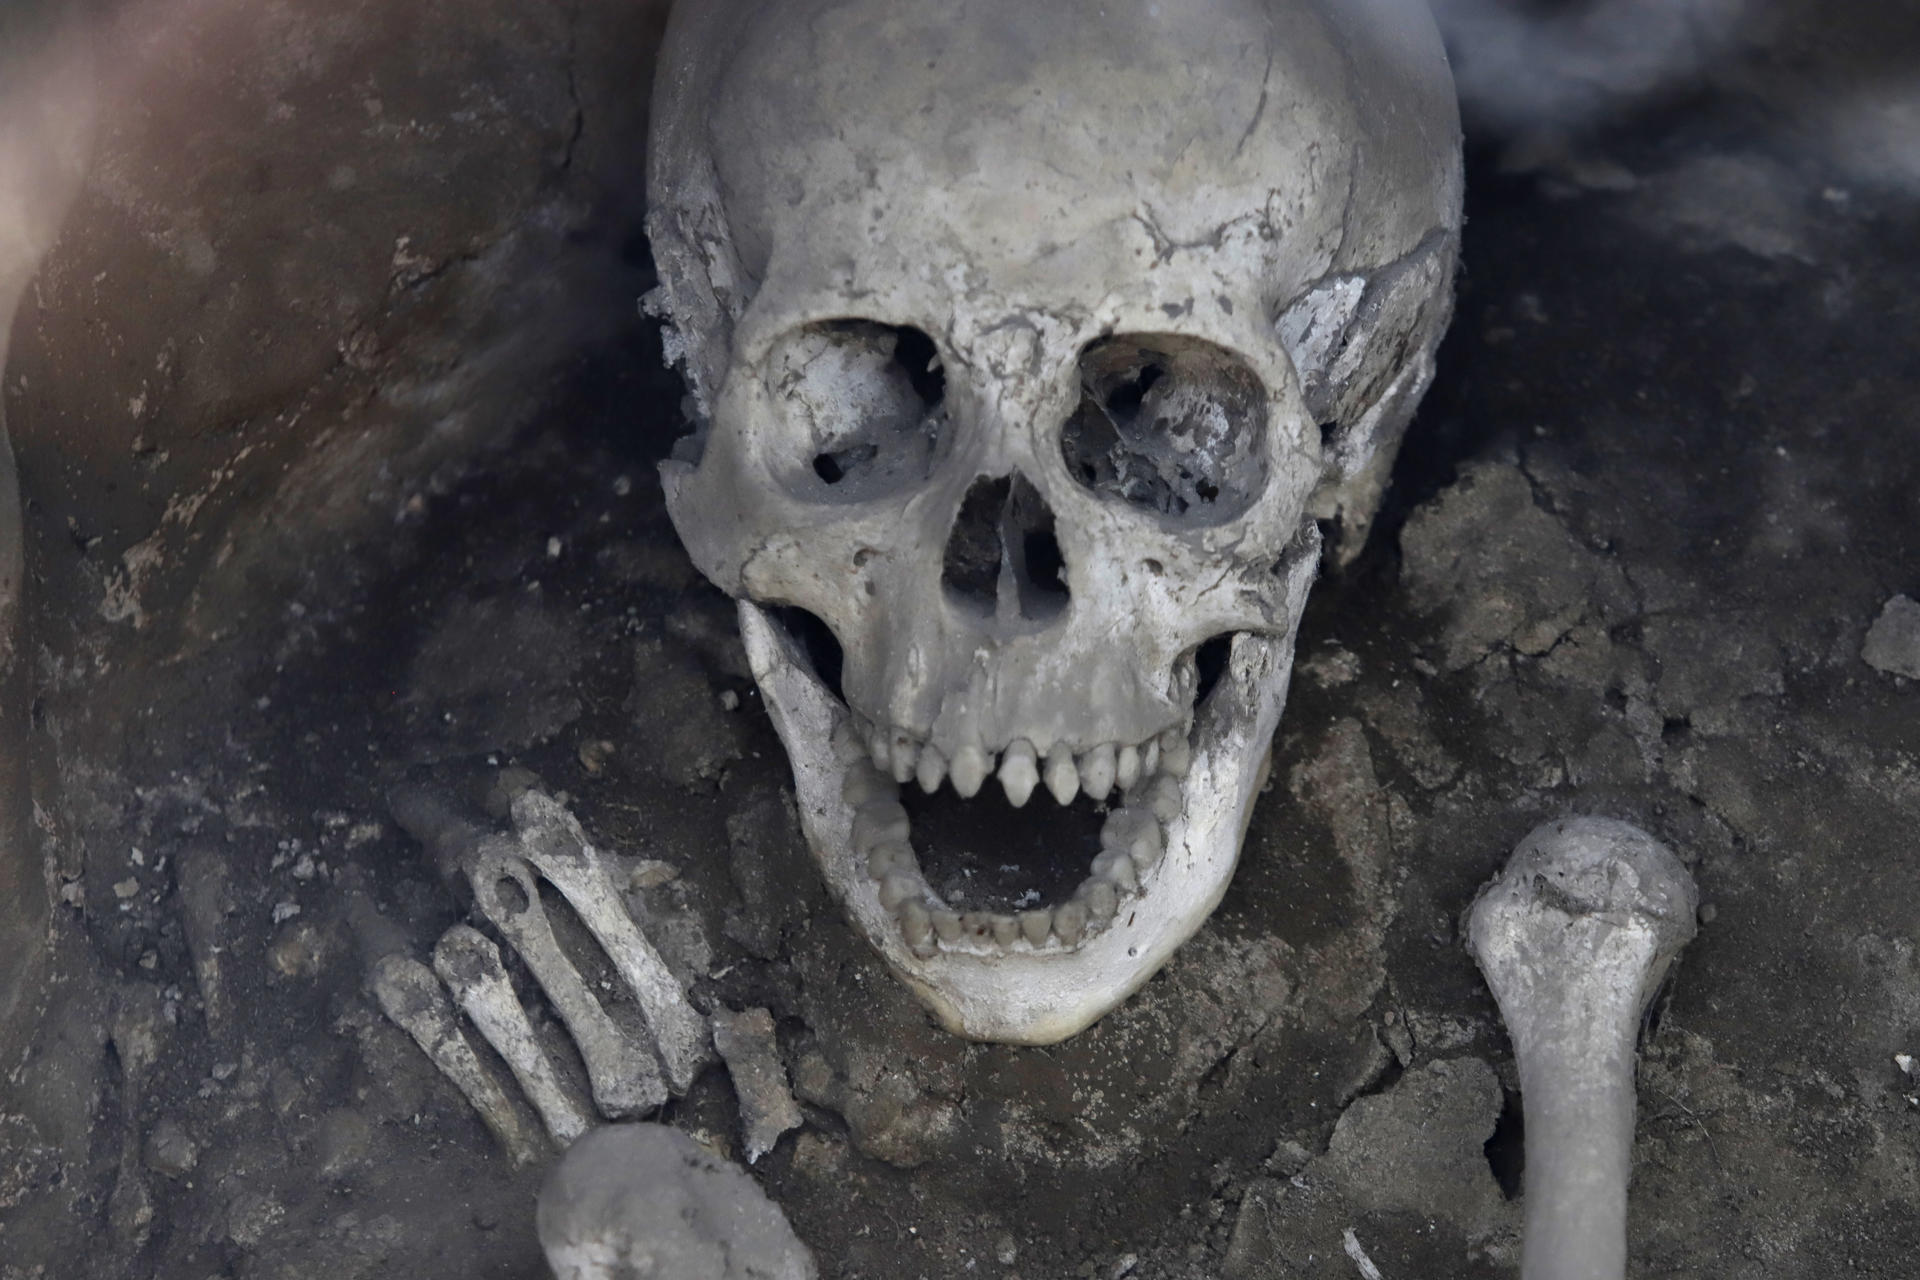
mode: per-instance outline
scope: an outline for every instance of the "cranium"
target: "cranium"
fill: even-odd
[[[1042,1044],[1074,1033],[1136,990],[1209,915],[1229,882],[1287,685],[1295,633],[1328,520],[1357,546],[1445,325],[1460,218],[1460,138],[1451,82],[1433,22],[1416,0],[973,0],[689,0],[675,11],[662,62],[650,161],[650,224],[672,357],[684,363],[701,425],[662,470],[670,514],[697,567],[737,600],[751,663],[792,764],[806,835],[833,891],[865,937],[947,1026],[971,1037]],[[952,824],[904,814],[897,787],[910,781],[986,804],[1047,808],[1036,787],[1095,811],[1082,834],[1052,839],[1079,887],[957,902],[968,877],[923,865]]]

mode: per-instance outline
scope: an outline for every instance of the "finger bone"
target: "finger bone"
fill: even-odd
[[[708,1021],[690,1005],[682,988],[630,916],[599,856],[573,815],[551,797],[539,791],[528,791],[514,802],[513,819],[521,837],[521,852],[563,895],[599,943],[634,994],[654,1038],[668,1079],[676,1093],[686,1091],[713,1054]]]
[[[1677,952],[1694,936],[1698,894],[1692,878],[1672,852],[1632,825],[1596,817],[1549,822],[1524,838],[1501,874],[1483,889],[1470,910],[1467,940],[1500,1007],[1518,1062],[1524,1114],[1525,1212],[1522,1280],[1619,1280],[1625,1273],[1626,1201],[1635,1107],[1634,1056],[1642,1016]]]
[[[529,1164],[544,1155],[544,1142],[522,1118],[502,1088],[489,1076],[460,1031],[453,1010],[433,973],[424,964],[396,952],[377,961],[370,981],[375,998],[388,1018],[408,1032],[439,1071],[463,1094],[516,1164]]]
[[[440,938],[433,956],[433,969],[481,1034],[507,1064],[553,1138],[564,1147],[585,1132],[593,1120],[557,1075],[508,979],[494,944],[470,926],[457,925]]]
[[[651,1112],[669,1096],[650,1051],[626,1037],[588,990],[578,971],[559,948],[541,905],[536,881],[526,863],[505,851],[497,839],[482,844],[468,868],[476,902],[483,916],[502,934],[532,972],[566,1026],[584,1061],[596,1107],[607,1117],[636,1116]],[[516,887],[511,895],[502,890],[507,883]]]

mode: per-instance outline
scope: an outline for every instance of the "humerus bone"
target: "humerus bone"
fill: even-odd
[[[435,947],[433,968],[487,1042],[502,1056],[555,1141],[564,1148],[591,1127],[591,1119],[557,1075],[510,984],[494,944],[471,927],[460,925],[449,930]]]
[[[1483,889],[1470,910],[1467,938],[1505,1020],[1518,1064],[1525,1119],[1525,1217],[1522,1280],[1621,1280],[1625,1273],[1626,1198],[1635,1108],[1634,1054],[1642,1016],[1676,954],[1694,935],[1698,896],[1692,877],[1669,850],[1630,824],[1599,818],[1577,818],[1545,823],[1521,841],[1503,872]]]

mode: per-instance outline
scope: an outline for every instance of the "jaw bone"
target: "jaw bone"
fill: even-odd
[[[899,907],[890,910],[854,841],[855,808],[845,796],[848,769],[868,767],[864,759],[847,760],[833,748],[837,732],[844,737],[851,712],[816,676],[798,644],[761,607],[742,599],[738,617],[750,664],[792,765],[803,829],[829,886],[861,934],[948,1030],[971,1039],[1028,1044],[1052,1044],[1084,1029],[1143,985],[1215,909],[1230,881],[1289,683],[1295,630],[1282,636],[1234,635],[1225,674],[1196,713],[1190,764],[1177,807],[1164,825],[1164,853],[1105,927],[1065,945],[1058,925],[1036,945],[1024,931],[1010,942],[1000,938],[910,943]],[[1297,620],[1318,563],[1318,538],[1308,538],[1286,566],[1289,613]],[[936,913],[945,908],[927,889],[926,906]]]

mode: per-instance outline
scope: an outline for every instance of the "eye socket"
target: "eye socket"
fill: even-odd
[[[790,488],[811,498],[838,501],[862,501],[926,481],[938,463],[947,436],[944,406],[945,379],[935,343],[921,330],[849,318],[805,325],[780,338],[769,357],[764,377],[768,392],[789,429],[780,445]]]
[[[1121,335],[1092,343],[1080,356],[1082,401],[1063,432],[1061,447],[1066,466],[1082,485],[1099,495],[1185,522],[1213,525],[1242,515],[1263,491],[1267,470],[1265,439],[1268,400],[1259,379],[1232,353],[1205,341],[1174,335]]]

